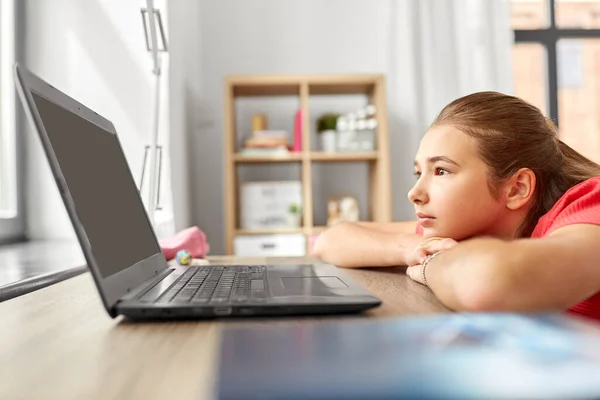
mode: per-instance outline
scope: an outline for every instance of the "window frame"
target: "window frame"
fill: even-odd
[[[16,205],[16,214],[11,216],[0,216],[0,244],[22,241],[26,240],[26,221],[24,196],[25,145],[22,133],[22,114],[19,107],[12,75],[12,65],[19,57],[20,46],[18,41],[19,17],[23,15],[21,2],[14,0],[2,0],[0,7],[0,24],[3,28],[0,32],[0,96],[2,96],[2,110],[0,110],[0,129],[6,129],[13,132],[14,167],[16,171]]]
[[[559,28],[556,24],[556,12],[555,8],[556,0],[544,0],[548,8],[549,26],[546,28],[526,30],[524,29],[514,29],[514,43],[535,43],[540,44],[546,48],[547,82],[547,99],[549,116],[559,127],[558,83],[558,62],[557,47],[560,39],[600,39],[600,29],[570,28]]]

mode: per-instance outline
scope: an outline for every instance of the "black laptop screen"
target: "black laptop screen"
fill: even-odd
[[[76,212],[89,240],[94,258],[104,278],[127,268],[136,263],[160,252],[155,236],[123,153],[115,135],[39,95],[32,93],[35,103],[68,187],[75,204]]]

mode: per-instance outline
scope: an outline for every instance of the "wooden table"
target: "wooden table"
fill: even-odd
[[[3,326],[0,330],[0,400],[51,399],[212,399],[218,358],[220,331],[225,323],[218,321],[136,323],[109,317],[102,305],[90,274],[86,273],[49,287],[0,303],[0,314]],[[343,271],[384,300],[381,306],[355,318],[371,317],[376,318],[449,312],[429,290],[407,278],[402,267],[370,269],[348,269]],[[304,263],[315,261],[309,258],[245,259],[230,257],[213,257],[209,259],[212,264],[263,264]],[[247,319],[236,323],[265,323],[264,319]],[[271,319],[269,323],[294,323],[295,319],[286,318],[281,321]]]

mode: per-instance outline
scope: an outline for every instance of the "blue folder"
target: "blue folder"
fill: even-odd
[[[242,325],[230,323],[225,326],[221,347],[217,383],[217,396],[221,399],[396,399],[401,398],[450,399],[551,399],[600,398],[600,325],[560,314],[467,314],[463,313],[392,319],[337,320],[281,322]]]

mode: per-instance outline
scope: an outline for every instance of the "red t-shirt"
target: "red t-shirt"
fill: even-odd
[[[547,213],[540,218],[531,236],[533,238],[539,238],[547,236],[554,231],[562,227],[573,224],[589,224],[600,225],[600,177],[593,177],[569,189],[555,204]],[[579,314],[595,319],[600,320],[600,291],[593,296],[574,306],[567,311]],[[417,234],[423,234],[422,227],[417,225]]]
[[[547,213],[540,218],[531,236],[533,238],[538,238],[547,236],[554,231],[565,226],[575,224],[589,224],[600,225],[600,177],[593,177],[573,187],[567,191]],[[600,291],[593,296],[570,308],[568,311],[574,313],[600,320]]]

